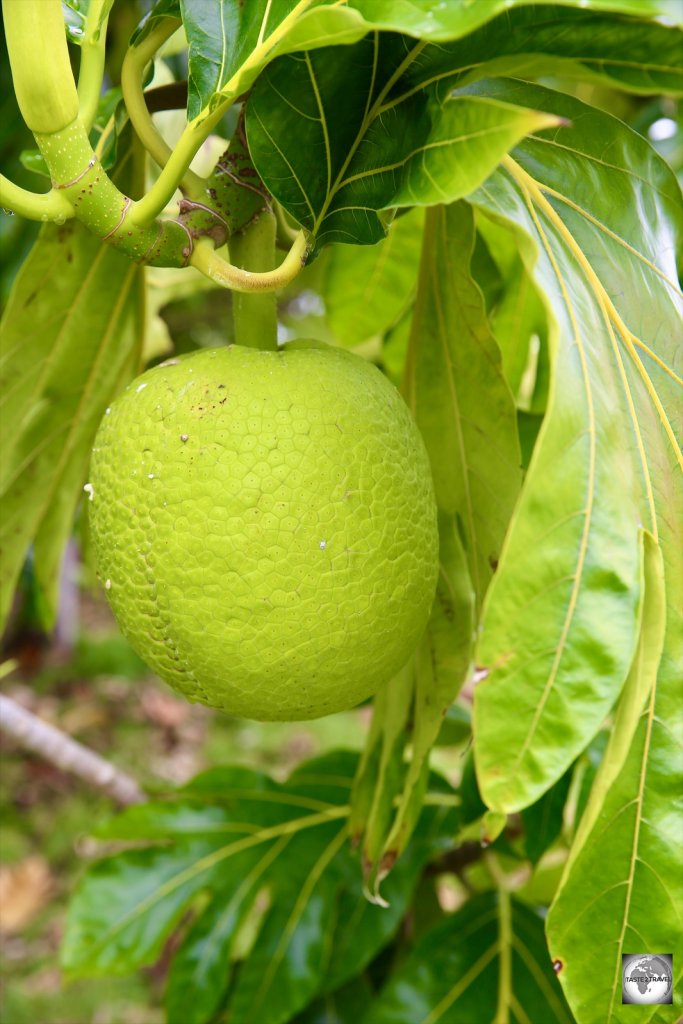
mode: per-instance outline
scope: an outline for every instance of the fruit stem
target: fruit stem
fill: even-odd
[[[267,350],[277,350],[277,309],[275,291],[256,293],[234,292],[232,300],[234,336],[236,344]],[[253,273],[271,272],[274,268],[275,260],[276,221],[274,214],[267,209],[242,231],[232,236],[229,243],[230,257],[235,266]]]

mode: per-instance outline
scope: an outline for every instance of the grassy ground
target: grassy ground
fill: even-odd
[[[243,763],[282,778],[302,759],[334,747],[361,748],[369,715],[363,710],[301,724],[263,724],[233,720],[175,697],[166,686],[155,679],[121,638],[103,603],[81,594],[75,645],[46,646],[30,633],[16,640],[11,654],[19,658],[20,669],[2,682],[2,691],[111,760],[150,788],[183,782],[211,764]],[[21,749],[0,734],[0,976],[2,983],[0,1014],[1,1024],[161,1024],[164,963],[136,977],[64,985],[58,965],[58,952],[69,895],[92,848],[87,834],[92,825],[116,810],[109,799]]]

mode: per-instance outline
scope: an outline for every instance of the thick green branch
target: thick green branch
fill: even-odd
[[[105,22],[103,0],[92,0],[87,24],[94,55],[85,58],[81,69],[80,100],[87,119],[79,115],[79,98],[71,70],[59,0],[3,0],[6,29],[15,86],[22,113],[50,170],[53,191],[44,196],[33,195],[4,179],[0,181],[2,201],[6,206],[32,219],[64,220],[73,215],[102,240],[123,251],[132,260],[156,266],[181,267],[191,263],[220,285],[244,292],[267,292],[284,286],[298,274],[306,257],[306,239],[300,233],[280,267],[255,271],[233,266],[218,256],[215,249],[267,207],[268,200],[250,160],[243,133],[237,131],[229,150],[208,180],[187,174],[190,162],[222,112],[222,105],[200,124],[189,124],[167,161],[155,186],[137,203],[121,192],[107,175],[88,138],[89,119],[94,116],[101,84],[100,49]],[[128,94],[132,115],[151,148],[165,145],[154,130],[141,87],[144,66],[177,23],[171,18],[139,45],[138,54],[129,65]],[[156,219],[184,178],[185,198],[181,201],[178,219]],[[158,156],[165,160],[167,154],[157,149]]]
[[[193,241],[188,229],[177,221],[163,220],[144,226],[133,224],[131,212],[135,204],[114,185],[105,172],[89,141],[85,126],[78,118],[60,132],[47,134],[35,133],[36,140],[50,170],[54,189],[63,195],[73,207],[75,216],[99,237],[125,252],[133,260],[160,266],[185,266],[192,252]]]

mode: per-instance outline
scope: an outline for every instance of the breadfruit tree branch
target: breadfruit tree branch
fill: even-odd
[[[164,166],[157,181],[139,201],[134,201],[114,185],[89,142],[88,131],[102,55],[101,35],[82,69],[79,96],[71,69],[60,0],[3,0],[3,13],[14,86],[22,116],[33,134],[50,172],[53,190],[45,196],[36,196],[4,179],[0,182],[0,202],[33,219],[63,221],[73,215],[102,240],[121,250],[133,261],[158,266],[181,268],[191,263],[222,286],[245,292],[263,292],[279,288],[302,268],[306,253],[306,239],[300,232],[281,267],[259,273],[245,273],[214,252],[269,205],[266,193],[254,187],[254,170],[250,169],[249,184],[239,171],[248,161],[248,148],[240,131],[210,177],[205,180],[189,171],[189,164],[222,114],[237,98],[230,93],[208,119],[188,124],[176,147],[169,151],[156,132],[144,102],[140,79],[145,67],[176,23],[171,21],[142,43],[140,53],[128,61],[126,81],[131,117],[142,141]],[[184,195],[177,218],[159,216],[179,186]]]
[[[9,697],[0,694],[0,729],[23,747],[64,771],[70,772],[89,784],[103,791],[122,805],[143,802],[145,797],[135,780],[93,751],[71,738],[55,727],[47,723]]]

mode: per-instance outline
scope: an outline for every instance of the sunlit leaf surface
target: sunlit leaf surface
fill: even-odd
[[[656,683],[667,617],[661,552],[648,533],[645,537],[645,596],[638,649],[616,713],[610,740],[577,834],[560,891],[547,920],[550,954],[562,964],[562,981],[580,1024],[626,1024],[632,1020],[632,1005],[622,1006],[621,954],[644,949],[678,951],[683,930],[683,886],[680,869],[683,842],[675,823],[681,812],[680,764],[683,741],[683,715],[674,691]],[[640,1020],[678,1021],[682,1003],[678,994],[673,1005],[641,1007]],[[607,963],[604,971],[590,972],[590,965],[603,949]],[[676,987],[683,971],[674,954],[674,976]],[[585,935],[591,934],[590,948],[586,948]]]
[[[680,857],[679,817],[673,811],[681,790],[680,681],[683,677],[683,539],[683,478],[681,474],[681,297],[674,264],[683,210],[675,176],[643,139],[604,114],[529,86],[490,84],[526,105],[532,97],[571,118],[573,126],[523,143],[473,199],[491,214],[524,227],[537,244],[536,282],[552,301],[554,368],[546,416],[500,566],[489,593],[477,659],[490,673],[475,691],[475,748],[482,795],[490,805],[509,811],[527,806],[563,773],[601,725],[631,672],[618,711],[602,775],[598,776],[556,910],[551,913],[551,949],[563,966],[561,977],[580,1024],[625,1019],[617,986],[620,952],[673,941],[680,929],[677,861]],[[610,967],[582,986],[599,947]],[[641,528],[650,532],[643,568]],[[674,1016],[659,1008],[657,1020],[675,1020]],[[666,593],[665,635],[661,593]]]
[[[488,212],[525,226],[539,249],[534,278],[551,299],[555,328],[554,376],[545,420],[499,570],[490,589],[477,661],[490,672],[475,694],[478,771],[484,797],[491,805],[511,812],[533,802],[565,770],[598,729],[621,689],[635,651],[641,596],[638,526],[644,523],[663,547],[670,590],[672,624],[668,644],[678,646],[680,517],[672,514],[680,501],[680,449],[674,433],[680,385],[675,366],[680,362],[680,295],[675,278],[674,236],[682,214],[678,184],[669,169],[641,138],[607,116],[566,98],[529,86],[493,83],[486,90],[549,106],[571,118],[573,125],[524,143],[474,198]]]
[[[0,415],[5,428],[0,473],[3,515],[0,527],[0,579],[1,585],[0,620],[7,614],[13,589],[30,542],[37,536],[35,551],[37,577],[46,601],[46,619],[55,615],[60,558],[85,481],[92,440],[105,407],[121,381],[133,372],[141,339],[141,269],[73,221],[63,226],[45,226],[16,281],[0,329]]]

